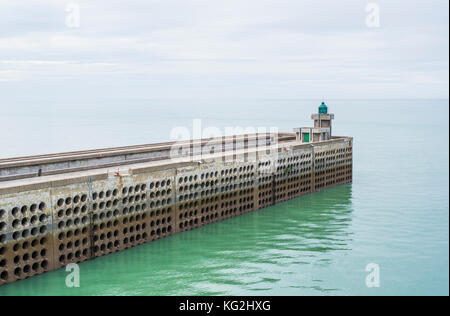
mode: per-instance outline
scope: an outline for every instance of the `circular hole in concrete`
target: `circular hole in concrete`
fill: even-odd
[[[8,278],[8,273],[5,271],[4,271],[0,274],[0,278],[3,280],[7,280]]]
[[[25,214],[28,208],[26,207],[28,206],[22,206],[21,211],[22,214]]]
[[[45,269],[47,269],[48,265],[48,261],[46,260],[45,260],[41,263],[41,267]]]
[[[40,244],[43,245],[47,242],[47,238],[43,237],[42,239],[41,237]]]
[[[15,207],[14,207],[11,212],[14,217],[18,216],[19,214],[19,208]]]

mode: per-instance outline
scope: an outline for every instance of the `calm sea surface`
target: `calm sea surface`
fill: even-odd
[[[449,104],[448,100],[328,100],[330,111],[336,115],[333,134],[354,136],[354,182],[305,196],[258,211],[80,264],[81,288],[65,288],[65,279],[68,273],[63,269],[0,287],[0,295],[390,295],[449,294]],[[191,129],[193,119],[202,119],[203,127],[217,127],[224,132],[226,127],[278,127],[280,131],[290,131],[293,127],[311,125],[310,114],[316,111],[320,100],[168,100],[63,101],[36,100],[36,104],[1,104],[0,158],[82,149],[146,143],[168,140],[173,127],[182,126]],[[368,273],[365,269],[370,262],[380,266],[380,288],[367,288],[365,280]]]

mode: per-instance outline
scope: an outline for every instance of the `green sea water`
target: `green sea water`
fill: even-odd
[[[330,111],[337,115],[333,134],[354,136],[354,182],[324,190],[241,216],[80,264],[80,288],[67,288],[64,282],[68,273],[63,269],[0,287],[0,295],[336,295],[449,295],[449,243],[448,100],[330,100]],[[276,126],[288,132],[292,127],[310,125],[308,115],[320,104],[313,100],[268,100],[231,102],[222,100],[206,102],[183,101],[188,107],[179,108],[177,101],[170,101],[158,112],[154,106],[160,101],[141,101],[133,108],[135,115],[128,119],[114,103],[108,103],[109,108],[118,109],[108,116],[96,116],[91,113],[78,116],[59,115],[55,109],[47,109],[53,115],[9,113],[5,124],[27,126],[38,119],[49,121],[35,129],[30,140],[18,135],[15,142],[8,138],[0,138],[3,148],[10,148],[1,156],[10,156],[106,146],[152,142],[167,139],[171,127],[190,124],[191,118],[202,118],[207,126]],[[380,269],[380,287],[366,287],[367,264],[376,263]],[[47,139],[36,145],[32,138]],[[87,137],[91,131],[97,131],[96,137]],[[64,135],[58,135],[60,130],[68,130]]]

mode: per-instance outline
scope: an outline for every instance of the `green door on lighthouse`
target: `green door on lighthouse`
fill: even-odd
[[[304,136],[305,142],[308,143],[309,141],[309,133],[305,133]]]

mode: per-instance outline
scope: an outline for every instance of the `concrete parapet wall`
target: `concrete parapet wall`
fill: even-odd
[[[11,159],[0,159],[0,181],[7,181],[11,180],[79,171],[92,170],[90,169],[119,166],[127,164],[139,163],[162,160],[177,156],[191,156],[203,153],[226,151],[235,149],[250,148],[275,142],[293,140],[295,136],[288,134],[259,134],[255,135],[245,135],[206,139],[199,141],[185,141],[136,146],[103,149],[94,151],[92,150],[61,154],[54,154],[29,157],[23,157]]]

